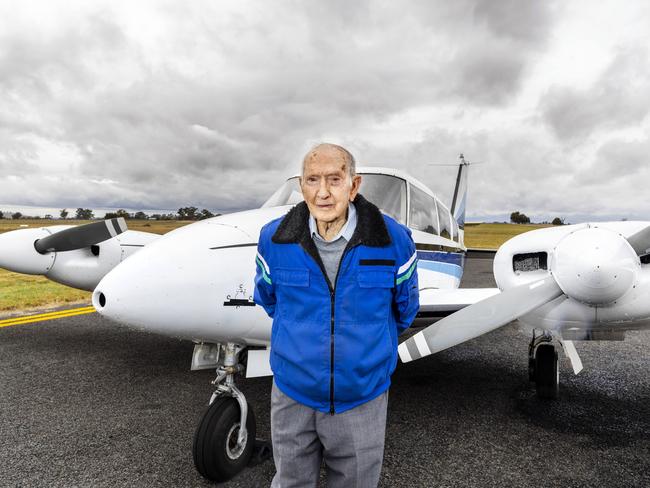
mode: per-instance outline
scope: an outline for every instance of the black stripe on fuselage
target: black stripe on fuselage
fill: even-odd
[[[231,248],[248,247],[257,246],[257,243],[247,243],[245,244],[230,245],[222,246],[218,246],[209,248],[210,250],[225,249]]]

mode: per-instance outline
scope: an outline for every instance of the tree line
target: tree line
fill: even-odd
[[[220,213],[214,213],[207,209],[203,209],[199,210],[198,207],[191,206],[179,208],[176,213],[159,214],[157,213],[150,215],[142,211],[130,213],[123,209],[120,209],[114,212],[107,212],[102,219],[107,219],[121,217],[126,219],[143,220],[201,220],[221,215]],[[61,209],[59,213],[59,219],[91,220],[95,219],[94,213],[91,209],[83,208],[77,208],[73,217],[68,209]],[[21,219],[40,219],[40,216],[30,216],[24,215],[20,212],[15,212],[10,214],[0,210],[0,219],[9,218],[16,220]],[[54,217],[50,214],[45,214],[44,219],[53,219]]]
[[[530,218],[524,214],[518,211],[516,211],[511,213],[510,217],[510,221],[515,224],[527,224],[531,223]],[[565,225],[565,220],[558,217],[555,217],[550,223],[553,225]],[[541,222],[545,224],[550,222]]]

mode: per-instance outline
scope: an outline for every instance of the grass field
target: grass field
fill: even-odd
[[[514,236],[533,230],[551,226],[548,224],[514,224],[492,223],[467,223],[465,227],[465,245],[469,248],[497,249],[502,244]]]
[[[69,303],[90,303],[90,292],[73,289],[53,282],[41,276],[36,276],[17,274],[0,269],[0,314],[6,314],[24,310],[32,310],[42,308],[50,308]],[[538,228],[545,227],[545,225],[527,225],[474,223],[468,223],[465,229],[465,243],[467,247],[491,249],[496,249],[504,242],[514,236]],[[189,221],[162,221],[128,220],[128,229],[164,234],[169,231],[192,222]],[[53,225],[61,225],[63,221],[53,220],[16,220],[0,219],[0,233],[6,232],[22,228],[30,228]],[[75,225],[87,223],[89,221],[66,220],[65,225]]]

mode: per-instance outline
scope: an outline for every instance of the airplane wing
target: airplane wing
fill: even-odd
[[[500,293],[496,293],[461,309],[420,331],[399,345],[398,351],[403,363],[424,357],[477,337],[505,325],[510,322],[561,295],[562,291],[551,275],[544,279],[515,287]]]
[[[420,290],[419,296],[420,308],[415,320],[414,325],[429,325],[434,320],[443,318],[461,309],[495,295],[501,291],[497,288],[469,288],[447,289],[425,288]]]

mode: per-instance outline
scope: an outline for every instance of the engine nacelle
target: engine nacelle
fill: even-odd
[[[156,234],[129,230],[115,237],[92,246],[69,251],[39,253],[33,245],[36,241],[73,226],[61,225],[46,227],[11,231],[0,235],[0,267],[19,273],[45,276],[53,281],[75,288],[92,291],[105,275],[126,258],[160,236]]]
[[[13,272],[26,274],[39,275],[44,275],[51,269],[55,261],[56,253],[51,253],[41,254],[35,249],[34,244],[37,240],[44,238],[53,234],[58,231],[73,227],[69,225],[60,225],[48,227],[22,229],[11,231],[0,235],[0,267]]]
[[[76,288],[91,291],[96,287],[103,277],[129,256],[139,251],[146,245],[159,238],[158,234],[128,230],[115,237],[102,242],[94,246],[75,250],[56,253],[55,263],[46,275],[47,278],[62,284]]]
[[[582,331],[605,325],[614,328],[632,328],[637,323],[650,320],[650,306],[647,301],[650,291],[650,265],[642,263],[626,239],[647,227],[648,222],[610,222],[604,223],[569,225],[539,229],[516,236],[502,245],[495,256],[494,273],[497,284],[502,291],[552,276],[565,294],[519,318],[521,322],[548,330],[557,329],[574,329]]]

